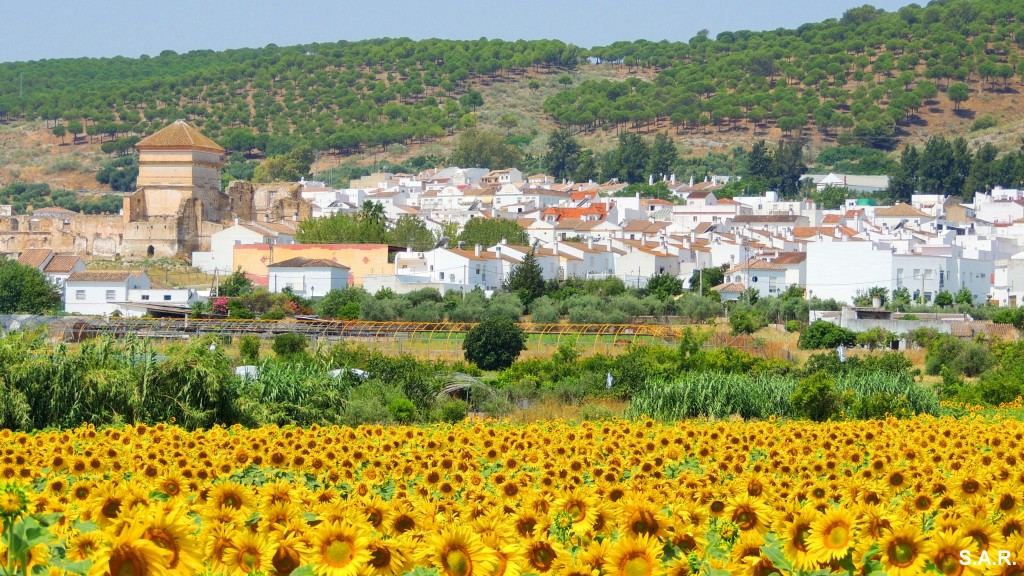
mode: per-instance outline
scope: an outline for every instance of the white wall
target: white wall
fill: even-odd
[[[122,308],[116,303],[129,301],[129,289],[148,289],[150,285],[148,276],[137,277],[133,275],[125,282],[69,282],[66,287],[65,298],[65,311],[72,314],[93,315],[108,315]]]
[[[874,286],[885,286],[891,290],[894,278],[893,267],[893,255],[888,250],[874,250],[872,242],[815,242],[807,245],[806,273],[808,296],[823,299],[833,298],[845,304],[850,304],[855,294]]]
[[[286,287],[290,287],[295,294],[308,298],[319,298],[325,296],[330,290],[348,287],[349,271],[343,268],[329,267],[312,267],[294,268],[272,267],[269,270],[269,291],[275,293],[283,292]]]

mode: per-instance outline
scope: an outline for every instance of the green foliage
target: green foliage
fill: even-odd
[[[445,422],[454,424],[464,420],[469,411],[469,406],[465,401],[457,400],[448,400],[442,403],[438,409],[438,419]]]
[[[242,361],[246,364],[251,365],[255,365],[259,360],[260,344],[260,340],[258,336],[251,334],[246,334],[241,337],[239,343],[239,350]]]
[[[501,370],[509,367],[526,347],[526,338],[521,328],[507,318],[499,316],[495,316],[484,320],[475,326],[466,334],[463,346],[466,360],[473,363],[483,370]]]
[[[986,114],[975,120],[971,127],[971,131],[980,131],[992,128],[998,125],[998,120],[994,115]]]
[[[317,304],[316,309],[318,316],[348,320],[358,319],[360,315],[360,305],[371,296],[360,287],[346,287],[348,288],[330,290]]]
[[[649,278],[647,283],[642,292],[664,300],[682,294],[683,288],[682,282],[678,277],[667,274],[656,274]]]
[[[1006,324],[1011,324],[1019,330],[1024,330],[1024,307],[1019,307],[1015,308],[1000,308],[992,317],[992,321],[995,323]]]
[[[944,308],[952,306],[954,302],[954,299],[952,294],[945,290],[940,290],[935,296],[934,300],[934,304],[940,307]]]
[[[303,220],[296,229],[296,241],[301,243],[318,244],[343,243],[369,243],[380,244],[388,241],[387,221],[381,204],[366,200],[357,215],[337,213],[329,217]],[[407,220],[398,233],[403,240],[422,243],[423,239],[419,232]]]
[[[109,185],[113,190],[123,192],[133,192],[136,188],[139,169],[137,156],[133,155],[107,160],[97,172],[95,177],[98,182]]]
[[[883,328],[879,327],[875,327],[868,330],[858,333],[856,337],[856,343],[860,346],[866,347],[870,350],[880,347],[885,348],[889,347],[898,340],[898,336]]]
[[[23,265],[14,260],[6,258],[0,258],[0,314],[43,314],[59,308],[61,304],[61,298],[59,290],[44,274],[34,267]]]
[[[388,412],[397,423],[407,424],[414,422],[416,415],[416,407],[408,398],[396,398],[388,404]]]
[[[520,166],[522,161],[521,154],[516,147],[507,143],[501,134],[473,128],[465,131],[460,134],[452,151],[449,161],[452,165],[463,167],[472,167],[498,169],[502,169]]]
[[[272,349],[278,357],[289,360],[298,358],[304,355],[309,342],[303,335],[295,333],[283,333],[275,336],[272,345]]]
[[[299,146],[283,154],[272,156],[255,168],[253,178],[257,182],[297,181],[303,177],[309,175],[310,169],[315,157],[313,149],[307,146]]]
[[[579,166],[581,148],[578,142],[573,138],[567,129],[556,129],[549,135],[547,151],[542,160],[542,164],[545,171],[557,180],[573,178]]]
[[[828,186],[816,192],[811,196],[821,209],[828,210],[836,210],[843,207],[850,193],[846,188],[832,186]]]
[[[825,372],[818,372],[798,381],[791,398],[791,402],[797,414],[816,422],[822,422],[837,416],[841,407],[841,398],[836,388],[835,382]]]
[[[410,248],[414,251],[425,251],[431,249],[436,242],[435,235],[427,228],[423,219],[412,215],[402,215],[387,233],[387,244]]]
[[[498,218],[489,219],[485,218],[473,218],[468,221],[459,235],[454,240],[463,242],[467,246],[471,247],[477,244],[486,247],[497,245],[504,239],[508,244],[521,245],[527,245],[531,242],[525,231],[515,221]]]
[[[534,250],[530,250],[519,264],[514,266],[503,283],[502,289],[517,295],[520,301],[528,306],[539,297],[544,295],[545,285],[542,269],[534,254]]]
[[[729,317],[730,328],[733,335],[744,334],[751,334],[764,327],[767,323],[764,317],[759,312],[748,310],[738,310],[731,313]]]
[[[841,345],[848,347],[856,344],[856,333],[832,323],[821,320],[815,320],[801,334],[797,344],[800,349],[821,349],[836,348]]]
[[[706,296],[712,292],[711,288],[724,283],[724,277],[725,267],[709,267],[696,272],[690,277],[689,282],[690,290]]]
[[[952,374],[957,375],[975,376],[979,375],[991,366],[992,360],[988,347],[978,342],[962,340],[949,335],[942,334],[934,337],[929,341],[925,361],[925,372],[930,375],[938,375],[943,368],[950,370]]]
[[[243,271],[239,268],[220,283],[218,290],[219,296],[232,297],[243,296],[254,292],[254,283],[247,277]]]

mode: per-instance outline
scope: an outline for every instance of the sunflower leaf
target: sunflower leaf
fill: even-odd
[[[315,576],[314,570],[312,566],[307,565],[297,568],[291,572],[291,576]]]

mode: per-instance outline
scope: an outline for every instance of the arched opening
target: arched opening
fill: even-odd
[[[149,245],[146,251],[147,258],[148,257],[153,257],[155,253],[155,249],[153,245]]]
[[[19,231],[19,221],[15,218],[11,218],[9,221],[9,227],[10,231],[15,232]]]

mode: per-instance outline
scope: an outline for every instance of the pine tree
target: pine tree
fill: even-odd
[[[532,250],[524,257],[522,262],[513,268],[503,284],[503,289],[517,295],[522,303],[528,306],[537,298],[543,295],[545,286],[541,267]]]

